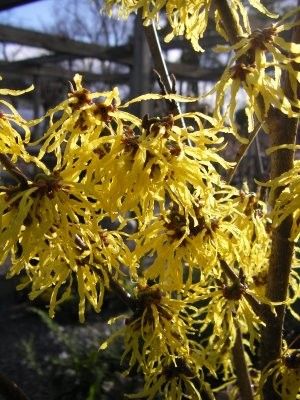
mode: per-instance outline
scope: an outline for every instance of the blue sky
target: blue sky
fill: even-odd
[[[47,25],[52,15],[54,4],[58,1],[62,6],[66,6],[67,0],[41,0],[36,2],[22,6],[12,8],[11,10],[1,12],[1,23],[26,28],[30,28],[36,30],[43,30],[43,26]]]

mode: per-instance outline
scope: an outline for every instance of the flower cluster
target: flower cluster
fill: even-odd
[[[236,53],[212,92],[216,92],[216,105],[213,117],[197,112],[136,117],[127,110],[130,105],[144,100],[191,102],[196,99],[175,94],[166,95],[148,94],[123,103],[117,88],[104,92],[92,92],[83,86],[82,77],[77,74],[66,99],[36,121],[25,121],[8,102],[0,101],[9,111],[0,115],[0,161],[19,183],[0,186],[0,241],[2,245],[1,263],[9,257],[11,261],[8,276],[25,275],[19,288],[30,287],[29,297],[33,299],[46,291],[50,294],[49,313],[52,318],[57,307],[75,292],[79,300],[79,319],[83,323],[87,304],[100,312],[106,289],[127,298],[132,314],[118,317],[124,323],[100,348],[105,349],[118,335],[124,339],[123,363],[127,365],[127,373],[137,369],[144,377],[144,388],[128,397],[154,399],[157,395],[169,399],[204,399],[219,389],[207,383],[221,375],[227,383],[234,383],[236,378],[232,360],[232,353],[238,337],[242,335],[247,354],[255,354],[261,328],[265,325],[265,305],[273,316],[274,306],[265,296],[273,230],[291,213],[294,217],[291,240],[299,239],[299,164],[291,171],[271,183],[271,194],[281,186],[291,185],[283,190],[271,214],[257,193],[250,193],[246,186],[241,191],[225,183],[220,172],[233,167],[219,154],[226,144],[226,134],[233,133],[241,140],[234,121],[238,92],[242,87],[248,96],[247,114],[250,132],[254,127],[254,115],[263,123],[270,108],[277,108],[289,117],[299,116],[299,102],[296,98],[299,56],[299,45],[285,41],[280,34],[296,24],[286,22],[294,12],[289,14],[267,29],[251,32],[245,7],[240,0],[231,0],[232,11],[240,25],[241,40],[227,49]],[[185,35],[196,50],[201,50],[198,42],[206,28],[213,1],[106,1],[104,6],[110,13],[115,4],[121,16],[140,10],[145,23],[149,24],[164,8],[172,30],[165,40],[171,40],[174,36]],[[277,389],[288,400],[290,384],[294,395],[299,388],[298,357],[292,353],[262,373],[261,382],[274,375]],[[289,299],[285,302],[296,316],[291,306],[299,295],[300,287],[296,261],[290,277]],[[30,127],[42,121],[46,125],[45,134],[35,142],[31,142]],[[280,87],[283,70],[287,73],[294,96],[288,98]],[[18,169],[17,161],[29,162],[34,172],[30,177]],[[266,10],[259,0],[249,0],[249,4],[270,17],[275,17]],[[216,11],[216,25],[220,33],[226,36],[219,15]],[[231,93],[229,107],[222,114],[228,89]],[[20,95],[24,92],[1,89],[0,94]],[[36,156],[29,155],[32,144],[40,149]],[[131,234],[126,233],[130,223],[134,228]],[[250,356],[244,360],[251,367]]]
[[[234,56],[223,72],[222,77],[210,93],[216,92],[216,102],[215,115],[219,116],[225,104],[226,92],[230,90],[230,99],[227,110],[231,124],[237,133],[234,117],[237,105],[237,94],[242,88],[247,97],[247,105],[245,110],[248,118],[249,132],[254,130],[254,114],[260,122],[264,122],[271,107],[277,108],[289,117],[299,117],[299,102],[297,98],[297,83],[299,79],[299,44],[288,42],[280,35],[297,25],[297,22],[285,22],[299,10],[296,9],[286,15],[280,20],[268,27],[243,34],[239,42],[231,46],[217,46],[216,50],[221,52],[228,51],[234,51]],[[293,94],[290,99],[286,96],[282,88],[282,77],[283,72],[287,73]]]
[[[293,224],[290,239],[296,242],[299,238],[300,232],[300,182],[299,174],[300,170],[300,162],[296,161],[293,169],[283,174],[279,178],[275,179],[270,183],[271,187],[271,195],[272,197],[275,190],[282,189],[281,193],[279,197],[276,202],[275,206],[272,212],[273,226],[276,227],[290,215],[294,216],[293,217]]]
[[[53,318],[56,307],[76,291],[79,298],[79,319],[83,322],[86,303],[90,303],[96,312],[100,311],[105,290],[123,286],[125,279],[131,279],[133,312],[115,336],[124,336],[125,349],[123,360],[130,368],[139,368],[145,378],[144,390],[134,396],[150,397],[161,391],[168,398],[196,397],[211,390],[204,377],[205,370],[215,377],[217,371],[234,380],[230,353],[236,337],[237,321],[242,332],[249,335],[247,343],[251,352],[255,350],[254,342],[258,337],[258,327],[263,323],[251,308],[251,301],[266,302],[264,291],[270,243],[269,224],[265,205],[255,194],[237,190],[223,182],[218,169],[232,167],[217,153],[224,147],[221,133],[231,132],[231,128],[224,126],[222,119],[212,118],[197,112],[178,115],[138,118],[125,110],[135,101],[151,99],[162,100],[162,95],[145,95],[122,105],[117,89],[107,92],[91,92],[83,87],[81,77],[77,74],[67,99],[48,112],[45,117],[49,122],[45,135],[33,144],[41,149],[36,157],[29,157],[29,151],[24,147],[24,160],[31,163],[36,171],[32,178],[26,178],[26,184],[1,187],[0,202],[1,218],[0,239],[3,244],[2,262],[10,255],[12,264],[7,276],[26,274],[18,288],[30,287],[30,298],[34,299],[45,291],[50,292],[49,314]],[[126,228],[131,219],[137,228],[129,238],[133,246],[128,246]],[[224,265],[228,266],[235,278],[225,278]],[[179,126],[178,122],[182,117],[190,123],[187,128]],[[164,97],[185,101],[192,99],[174,95]],[[113,340],[113,335],[103,347]],[[50,169],[47,159],[52,160]]]
[[[118,15],[127,18],[129,14],[141,10],[143,20],[146,25],[152,22],[152,20],[159,19],[159,12],[165,8],[168,21],[173,31],[166,36],[165,41],[169,42],[176,36],[184,35],[191,43],[195,51],[203,51],[199,44],[199,40],[203,37],[207,27],[213,1],[211,0],[166,0],[154,2],[149,0],[139,1],[129,0],[104,0],[104,10],[111,15],[115,5],[118,9]],[[244,27],[249,29],[249,23],[245,6],[241,0],[232,0],[231,5],[233,12],[238,16],[240,16]],[[249,0],[249,4],[264,14],[274,18],[276,16],[268,11],[262,4],[260,0]],[[216,12],[215,14],[217,30],[223,35],[225,34],[221,26],[220,15]]]
[[[294,400],[299,398],[300,380],[300,349],[289,349],[284,352],[281,358],[273,362],[269,365],[263,370],[259,384],[259,392],[261,392],[263,385],[269,377],[272,377],[275,390],[278,395],[283,399],[290,400]]]

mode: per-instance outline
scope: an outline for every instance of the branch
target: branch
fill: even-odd
[[[235,373],[237,377],[237,383],[239,390],[241,399],[246,400],[253,400],[254,398],[248,368],[245,357],[245,351],[244,346],[242,340],[242,334],[240,328],[239,323],[234,317],[234,321],[236,332],[236,336],[234,345],[232,351],[234,366]],[[222,269],[225,273],[227,277],[231,280],[233,284],[243,284],[242,278],[237,275],[230,267],[225,260],[219,258],[220,265]],[[255,306],[257,310],[261,310],[261,304],[257,302],[257,300],[248,293],[248,297]],[[246,292],[243,294],[247,300]]]
[[[289,216],[273,231],[272,240],[271,252],[266,293],[267,298],[275,302],[283,302],[287,296],[288,285],[294,246],[289,240],[292,224],[292,216]],[[276,306],[276,315],[267,323],[265,328],[262,333],[262,343],[261,356],[263,369],[271,361],[279,358],[281,353],[282,334],[285,310],[285,305]],[[270,146],[277,146],[283,144],[294,144],[297,130],[297,120],[288,117],[284,115],[278,110],[271,109],[267,116],[266,123],[270,136]],[[293,167],[294,151],[287,149],[273,152],[271,156],[271,179],[276,178]],[[234,17],[226,0],[216,0],[216,5],[221,17],[224,28],[232,44],[237,42],[239,32],[234,21]],[[280,399],[273,387],[271,376],[264,388],[264,400],[275,400]],[[283,86],[286,95],[291,98],[292,95],[287,75]],[[293,42],[300,43],[300,28],[298,26],[294,28],[293,37]],[[274,203],[278,197],[284,188],[279,188],[274,195]],[[257,99],[260,107],[261,98]],[[300,0],[298,0],[298,5],[300,5]]]
[[[24,173],[7,157],[8,156],[0,152],[0,162],[13,177],[19,182],[21,187],[23,188],[27,188],[28,184],[28,179]]]
[[[240,327],[238,322],[235,318],[236,337],[232,352],[233,356],[234,368],[237,379],[237,383],[239,390],[240,394],[240,398],[244,400],[253,400],[254,396],[252,388],[251,381],[245,357],[245,351],[244,346],[242,340],[242,335]]]
[[[157,32],[154,22],[153,22],[148,26],[144,26],[144,30],[153,61],[156,73],[159,77],[159,86],[164,88],[165,94],[170,93],[174,93],[175,85],[175,80],[174,76],[169,74],[166,63],[164,59]],[[181,111],[179,103],[175,101],[172,101],[174,111],[172,110],[176,115],[180,115]],[[185,123],[182,117],[181,122],[182,127],[185,127]]]
[[[290,235],[293,222],[293,218],[291,214],[276,228],[272,232],[272,243],[267,286],[266,291],[266,295],[271,301],[278,302],[282,302],[286,300],[288,293],[289,280],[294,250],[294,243],[289,240]],[[280,357],[282,345],[282,335],[286,305],[281,305],[276,307],[276,317],[272,324],[267,324],[262,335],[262,368],[266,367],[270,362]],[[277,110],[273,110],[269,113],[267,123],[269,127],[270,137],[270,146],[277,146],[283,144],[295,144],[298,125],[298,119],[288,117]],[[283,149],[285,150],[275,151],[271,154],[271,180],[288,171],[293,168],[294,162],[294,150]],[[273,388],[272,375],[263,388],[265,400],[275,400],[280,398]],[[293,94],[290,87],[288,76],[286,74],[283,83],[283,90],[288,98],[293,98]],[[292,42],[300,43],[300,28],[299,25],[293,28]],[[273,206],[284,188],[284,187],[276,189],[272,202]],[[295,19],[300,18],[299,13]],[[300,6],[300,0],[298,0],[298,6]]]
[[[241,144],[238,152],[236,156],[234,161],[235,163],[234,169],[230,172],[228,176],[227,181],[229,184],[232,182],[233,177],[234,177],[241,162],[247,153],[248,150],[252,144],[255,139],[256,139],[259,132],[262,124],[258,122],[254,128],[254,129],[250,134],[249,138],[249,142],[246,144]]]
[[[28,399],[23,392],[16,384],[16,383],[7,378],[6,376],[0,373],[0,392],[1,398],[3,395],[5,400],[28,400]]]
[[[132,311],[136,311],[136,310],[138,306],[138,300],[132,297],[116,280],[109,274],[110,285],[110,289],[119,297],[121,301],[129,307]]]
[[[215,0],[215,5],[221,19],[223,27],[231,44],[234,44],[239,41],[241,34],[242,33],[239,25],[228,4],[227,0]]]

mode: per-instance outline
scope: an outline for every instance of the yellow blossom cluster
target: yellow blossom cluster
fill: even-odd
[[[271,184],[271,197],[276,189],[282,188],[282,191],[278,199],[272,212],[273,224],[275,226],[277,226],[290,215],[294,216],[293,217],[293,224],[290,239],[296,242],[299,238],[300,232],[300,174],[299,176],[300,168],[300,162],[296,161],[293,169],[283,174],[278,178],[273,180]]]
[[[215,50],[220,52],[229,51],[234,51],[234,55],[224,71],[221,78],[210,93],[216,93],[216,99],[215,116],[220,116],[225,105],[226,93],[229,92],[230,100],[226,107],[230,122],[237,134],[234,117],[237,106],[237,95],[241,88],[247,97],[246,113],[248,118],[248,132],[254,131],[254,115],[262,124],[267,117],[270,108],[277,108],[289,117],[298,117],[300,105],[297,95],[297,85],[299,81],[299,57],[300,45],[293,42],[287,42],[280,34],[289,30],[300,23],[288,21],[299,10],[296,9],[287,14],[277,22],[268,27],[243,34],[238,42],[231,46],[217,46]],[[282,82],[283,73],[287,73],[293,95],[289,98],[283,93]]]
[[[259,388],[258,393],[261,394],[263,385],[270,376],[272,376],[273,383],[276,393],[283,399],[290,400],[294,400],[299,399],[300,381],[300,374],[299,370],[300,364],[300,356],[299,349],[286,349],[283,353],[282,357],[269,365],[263,370],[259,384]]]
[[[22,184],[0,187],[0,240],[3,245],[2,262],[9,256],[12,264],[7,276],[26,274],[18,288],[29,287],[31,300],[45,292],[50,293],[49,312],[53,318],[56,307],[77,291],[79,300],[79,319],[83,322],[86,304],[90,303],[96,312],[100,311],[106,289],[122,288],[126,280],[131,280],[132,314],[116,334],[124,336],[125,350],[123,358],[130,368],[139,368],[145,377],[145,386],[141,395],[150,397],[159,391],[170,399],[179,386],[178,398],[185,393],[194,396],[202,390],[210,391],[202,370],[219,371],[232,377],[233,371],[229,359],[236,332],[235,320],[239,317],[242,331],[250,333],[249,346],[252,351],[261,321],[249,308],[245,293],[263,302],[265,282],[263,278],[267,265],[270,240],[265,205],[255,195],[240,191],[224,183],[218,170],[232,167],[217,153],[225,146],[220,132],[231,132],[221,120],[198,113],[138,118],[125,110],[131,103],[148,99],[192,101],[192,99],[175,95],[146,95],[122,104],[117,89],[107,92],[91,92],[82,86],[82,76],[76,75],[68,98],[49,111],[43,119],[49,122],[44,137],[34,142],[29,141],[18,157],[35,167],[34,177],[23,176]],[[225,276],[220,264],[225,263],[236,275],[242,270],[245,277],[242,287],[235,287]],[[129,235],[124,232],[131,221],[136,225],[135,233]],[[29,156],[31,145],[39,146],[38,156]],[[186,129],[177,124],[181,117],[190,123]],[[226,331],[228,340],[223,340],[222,331]],[[209,340],[205,339],[209,331],[213,332]],[[45,162],[50,158],[53,168]],[[9,164],[4,165],[10,173]]]
[[[171,41],[174,37],[184,35],[191,43],[195,51],[204,51],[199,44],[199,41],[203,36],[207,28],[209,17],[214,11],[213,0],[162,0],[158,1],[148,0],[104,0],[104,9],[108,14],[112,15],[115,6],[118,10],[119,17],[127,18],[129,14],[140,10],[143,20],[146,25],[159,18],[159,13],[165,9],[168,21],[172,30],[166,37],[165,40],[167,42]],[[241,18],[241,22],[245,29],[249,29],[249,23],[245,6],[241,0],[231,0],[231,6],[234,13]],[[276,16],[268,11],[263,5],[260,0],[248,0],[249,4],[264,14],[274,18]],[[215,12],[216,25],[218,30],[222,35],[226,35],[223,29],[219,13]]]
[[[270,184],[271,194],[281,186],[289,186],[283,190],[271,214],[258,194],[236,188],[224,182],[220,171],[230,169],[233,165],[222,158],[219,152],[226,146],[225,135],[231,132],[242,141],[234,122],[238,91],[243,88],[248,97],[247,113],[250,131],[254,129],[254,116],[263,124],[270,108],[277,108],[289,117],[299,116],[299,99],[286,97],[281,88],[282,70],[288,75],[294,97],[299,79],[299,45],[285,41],[279,34],[296,25],[287,21],[294,11],[265,30],[251,32],[245,7],[240,0],[231,0],[232,11],[240,23],[241,38],[229,48],[219,47],[220,51],[234,51],[234,56],[213,90],[217,95],[213,117],[197,112],[137,117],[128,110],[132,104],[146,100],[191,102],[196,100],[186,96],[147,94],[123,103],[117,88],[104,92],[91,92],[83,86],[82,77],[77,74],[66,99],[50,110],[40,120],[26,121],[5,99],[0,102],[8,111],[0,114],[0,162],[16,181],[14,185],[0,185],[0,241],[2,245],[1,264],[9,257],[11,264],[7,276],[25,275],[19,288],[29,287],[31,300],[46,291],[50,293],[49,314],[53,318],[57,306],[75,293],[79,301],[79,319],[83,323],[87,304],[100,312],[106,290],[112,290],[130,305],[131,314],[111,320],[122,319],[123,324],[100,348],[105,349],[117,336],[124,339],[123,363],[127,365],[127,373],[137,369],[144,377],[144,387],[129,398],[202,399],[219,390],[209,385],[207,378],[222,376],[225,382],[234,384],[236,377],[232,362],[232,352],[238,335],[242,335],[247,354],[255,354],[261,328],[265,323],[264,306],[268,305],[271,313],[275,314],[274,305],[265,297],[272,232],[289,214],[294,216],[291,240],[299,239],[299,165]],[[145,23],[149,24],[164,8],[172,30],[166,39],[171,40],[174,36],[186,35],[196,50],[201,50],[198,41],[203,36],[212,8],[213,1],[156,1],[106,0],[105,7],[110,13],[115,5],[123,16],[140,10]],[[299,387],[298,365],[293,367],[293,352],[262,373],[261,382],[271,375],[275,376],[277,390],[287,397],[290,384]],[[298,297],[300,289],[296,258],[290,278],[289,298],[286,302],[292,314],[299,318],[291,307]],[[31,141],[30,128],[41,122],[46,126],[44,135],[36,141]],[[267,11],[259,0],[249,0],[249,4],[270,17],[276,17]],[[19,165],[19,161],[30,164],[35,173],[28,177]],[[216,12],[216,28],[225,36],[220,15]],[[19,95],[26,92],[1,89],[0,95]],[[230,102],[224,113],[226,90],[230,90]],[[31,146],[39,148],[37,156],[31,155]],[[134,232],[127,234],[129,223],[134,227]],[[245,361],[251,366],[250,356]]]

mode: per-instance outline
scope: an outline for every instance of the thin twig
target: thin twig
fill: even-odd
[[[159,87],[160,87],[161,91],[162,94],[166,95],[169,93],[163,81],[161,76],[157,70],[155,69],[153,69],[154,74],[155,73]],[[180,110],[178,107],[179,107],[175,100],[173,100],[165,99],[166,102],[169,108],[171,113],[177,115]],[[176,93],[176,80],[174,75],[172,74],[171,73],[170,77],[172,80],[172,86],[171,93]]]
[[[259,167],[259,172],[261,177],[263,177],[265,171],[263,163],[263,161],[261,152],[261,148],[258,135],[259,132],[258,132],[255,138],[255,143],[256,151]]]
[[[132,311],[136,311],[138,307],[139,301],[131,296],[119,283],[120,282],[116,281],[109,273],[110,287],[110,289],[119,297],[121,301],[129,307]]]
[[[261,123],[257,123],[250,135],[249,138],[249,142],[246,144],[241,144],[238,152],[234,161],[235,163],[234,169],[232,170],[228,176],[227,181],[230,184],[237,171],[240,164],[243,159],[247,153],[250,147],[254,140],[257,140],[257,136],[260,131],[262,125]]]
[[[172,93],[172,81],[168,71],[167,67],[162,51],[159,39],[156,28],[154,22],[153,22],[147,26],[144,26],[144,30],[149,48],[151,53],[153,62],[156,70],[159,74],[166,89],[168,93]]]
[[[174,93],[175,85],[175,80],[174,76],[170,75],[168,71],[166,63],[164,58],[160,44],[159,38],[157,32],[154,21],[147,26],[144,26],[144,30],[147,41],[152,57],[156,73],[159,77],[160,81],[160,86],[164,88],[165,94],[169,94]],[[174,110],[174,114],[179,115],[181,114],[181,111],[179,103],[175,101],[172,101],[173,106]],[[185,123],[182,117],[181,122],[182,127],[185,127]]]
[[[238,276],[228,264],[228,263],[219,256],[219,259],[220,265],[225,274],[232,282],[233,283],[239,283],[240,281],[239,277]]]
[[[7,155],[0,153],[0,162],[12,176],[16,178],[22,188],[27,188],[28,186],[28,178],[13,162],[9,159]]]
[[[239,390],[240,394],[240,398],[244,400],[253,400],[254,396],[252,388],[251,381],[245,356],[245,351],[242,339],[242,335],[239,323],[236,318],[234,320],[236,333],[236,337],[232,352],[235,372],[237,379],[237,383]]]
[[[4,396],[4,400],[28,400],[28,399],[23,392],[16,384],[16,383],[7,378],[6,376],[0,373],[0,397]]]

